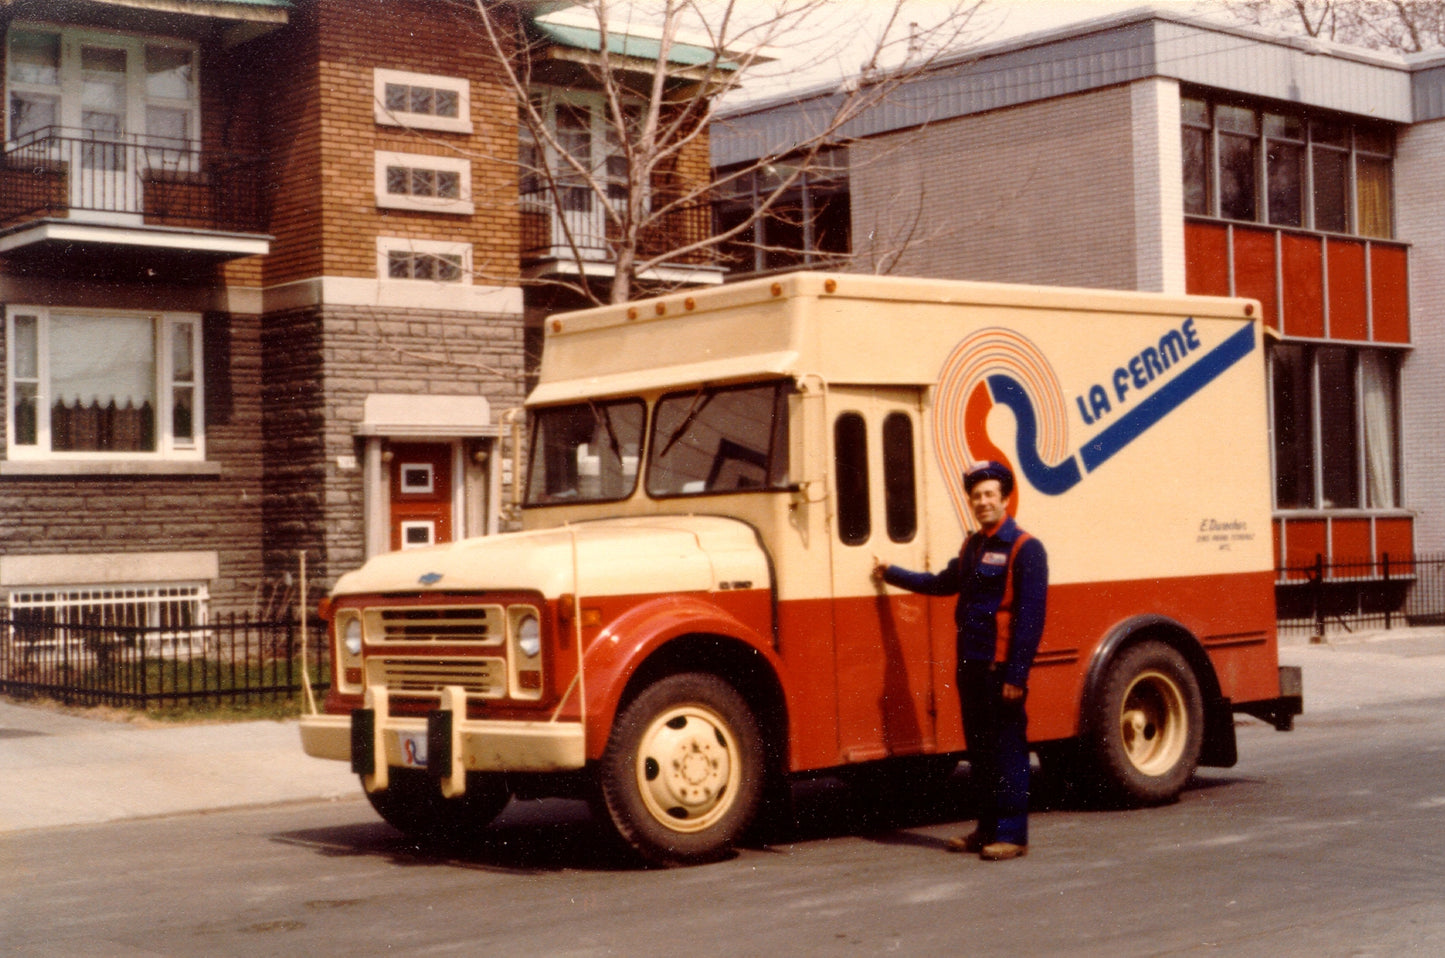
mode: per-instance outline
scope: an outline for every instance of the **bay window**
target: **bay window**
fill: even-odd
[[[10,306],[7,317],[9,411],[7,452],[10,459],[57,458],[203,458],[203,444],[200,316],[193,314],[158,314]]]

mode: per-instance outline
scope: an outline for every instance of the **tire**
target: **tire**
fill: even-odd
[[[1197,767],[1202,746],[1204,725],[1202,697],[1196,676],[1180,652],[1157,641],[1146,641],[1125,650],[1111,664],[1100,691],[1097,708],[1089,724],[1089,743],[1095,770],[1108,795],[1129,804],[1160,804],[1175,801]]]
[[[765,753],[756,719],[744,699],[731,685],[711,674],[689,673],[669,676],[648,687],[620,712],[599,767],[599,816],[609,822],[621,840],[648,864],[667,867],[713,861],[726,856],[750,825],[760,806],[765,776]]]
[[[366,793],[371,805],[386,822],[410,838],[437,843],[472,842],[501,813],[512,796],[503,775],[492,773],[468,772],[466,782],[466,790],[462,796],[451,799],[442,796],[439,783],[422,769],[389,768],[389,787],[383,791]]]

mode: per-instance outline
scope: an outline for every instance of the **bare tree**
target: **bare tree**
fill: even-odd
[[[556,29],[580,29],[576,16],[586,16],[587,54],[557,58],[558,40],[540,17],[557,4],[509,0],[468,0],[475,5],[479,31],[518,104],[524,233],[537,226],[558,255],[568,257],[576,267],[546,281],[567,285],[591,303],[620,302],[656,291],[680,270],[720,262],[720,249],[745,237],[760,218],[779,215],[779,205],[810,171],[823,169],[848,124],[963,41],[981,0],[949,4],[912,0],[864,5],[846,0],[596,0],[566,5],[574,18]],[[820,61],[836,61],[838,90],[817,122],[790,143],[787,156],[764,155],[714,182],[707,157],[707,130],[721,104],[751,85],[768,82],[769,65],[803,69]],[[715,229],[710,204],[718,189],[765,170],[767,184],[749,215]],[[600,106],[600,114],[585,112],[573,98],[584,89]],[[601,251],[609,268],[595,270]]]
[[[1271,28],[1301,31],[1309,36],[1376,49],[1384,49],[1412,53],[1445,47],[1445,0],[1222,0],[1223,7],[1242,21]]]

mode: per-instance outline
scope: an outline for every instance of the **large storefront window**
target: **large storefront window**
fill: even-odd
[[[1336,120],[1274,111],[1186,96],[1181,101],[1185,210],[1188,214],[1382,238],[1393,236],[1392,177],[1393,133],[1388,127],[1351,125]]]
[[[1270,368],[1277,509],[1391,509],[1399,506],[1397,402],[1398,376],[1396,356],[1387,350],[1285,343],[1272,348]]]

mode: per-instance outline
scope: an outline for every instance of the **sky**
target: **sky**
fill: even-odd
[[[790,19],[764,49],[774,60],[748,70],[743,87],[724,99],[722,106],[729,108],[844,82],[856,76],[877,47],[899,0],[689,0],[689,5],[702,10],[714,28],[722,21],[721,11],[729,8],[734,27],[727,32],[733,52],[758,49],[758,32],[739,34],[738,24],[758,26],[776,22],[779,7],[808,9],[802,20]],[[949,12],[971,5],[975,0],[901,0],[902,8],[890,32],[890,52],[902,56],[915,23],[923,36],[942,20],[958,27],[945,46],[958,51],[1005,42],[1017,37],[1148,7],[1194,12],[1222,6],[1221,0],[982,0],[962,26]],[[655,36],[662,18],[658,8],[667,0],[590,0],[544,15],[544,19],[596,29],[596,13],[591,3],[605,4],[613,31]],[[713,46],[707,29],[696,25],[678,36],[678,40]]]
[[[753,71],[743,89],[727,99],[729,107],[831,83],[839,83],[855,75],[873,50],[894,0],[832,0],[823,16],[779,39],[775,47],[777,62]],[[1096,19],[1146,7],[1193,11],[1208,5],[1194,0],[984,0],[958,38],[957,49],[990,45],[1028,34],[1061,28],[1077,22]],[[954,0],[907,0],[906,12],[898,33],[906,35],[908,21],[915,21],[925,28],[955,6]],[[756,0],[761,6],[769,0]]]

